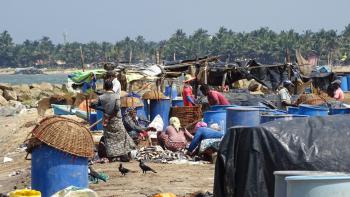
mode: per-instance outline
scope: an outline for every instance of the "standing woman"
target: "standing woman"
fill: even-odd
[[[107,158],[111,161],[115,161],[118,157],[120,160],[125,162],[130,160],[128,156],[131,150],[135,148],[135,145],[133,141],[126,131],[123,124],[122,119],[120,107],[120,99],[118,95],[113,91],[113,84],[112,80],[105,80],[104,85],[105,93],[99,97],[97,102],[92,104],[94,107],[99,109],[103,111],[103,125],[104,129],[103,136],[103,141],[106,151]]]
[[[192,90],[192,86],[190,84],[195,78],[188,74],[185,77],[185,81],[183,81],[184,85],[183,89],[182,94],[184,105],[185,106],[194,106],[196,105],[195,102]]]

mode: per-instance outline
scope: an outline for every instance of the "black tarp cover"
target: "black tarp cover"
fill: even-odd
[[[263,124],[259,127],[231,128],[222,140],[218,154],[215,170],[215,174],[214,193],[216,197],[269,197],[274,196],[274,177],[273,172],[283,170],[304,170],[337,171],[350,172],[350,115],[335,115],[333,116],[321,117],[301,118],[288,121],[279,120]]]

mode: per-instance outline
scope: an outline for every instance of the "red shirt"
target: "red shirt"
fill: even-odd
[[[230,105],[230,104],[223,94],[217,91],[212,90],[211,89],[208,93],[207,99],[208,98],[209,105]]]
[[[190,86],[184,86],[182,93],[183,100],[184,104],[184,106],[193,106],[193,104],[192,103],[188,101],[187,96],[190,96],[194,101],[192,91],[192,87]]]

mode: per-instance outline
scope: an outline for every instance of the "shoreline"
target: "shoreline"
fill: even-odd
[[[43,70],[44,74],[49,74],[47,75],[54,74],[70,74],[74,72],[75,71],[80,70],[78,69],[52,69],[54,70],[49,69],[51,70]],[[9,68],[11,69],[6,68],[4,69],[0,69],[0,75],[10,75],[14,74],[15,70],[15,68]],[[32,74],[35,75],[37,74]]]

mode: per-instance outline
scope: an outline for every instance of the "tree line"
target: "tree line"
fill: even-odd
[[[129,37],[115,43],[105,42],[93,42],[86,43],[70,42],[55,44],[51,41],[49,37],[44,36],[39,40],[26,40],[22,43],[16,45],[8,31],[3,31],[0,35],[0,67],[24,67],[38,65],[49,67],[64,65],[68,67],[80,67],[82,63],[81,60],[81,53],[82,51],[85,63],[94,63],[103,61],[116,62],[155,62],[157,51],[161,60],[169,60],[167,61],[190,59],[211,55],[222,55],[230,61],[234,61],[248,59],[254,59],[264,64],[269,64],[282,63],[286,61],[286,57],[291,57],[295,62],[295,55],[294,50],[300,49],[305,55],[311,51],[319,55],[321,60],[329,60],[333,63],[348,61],[350,54],[350,23],[341,33],[334,30],[322,30],[315,32],[308,30],[301,33],[292,30],[277,32],[271,30],[265,27],[249,32],[238,32],[222,27],[214,35],[210,35],[207,30],[200,28],[188,36],[183,30],[179,29],[167,40],[163,40],[158,42],[148,41],[142,36],[138,36],[133,39]]]

